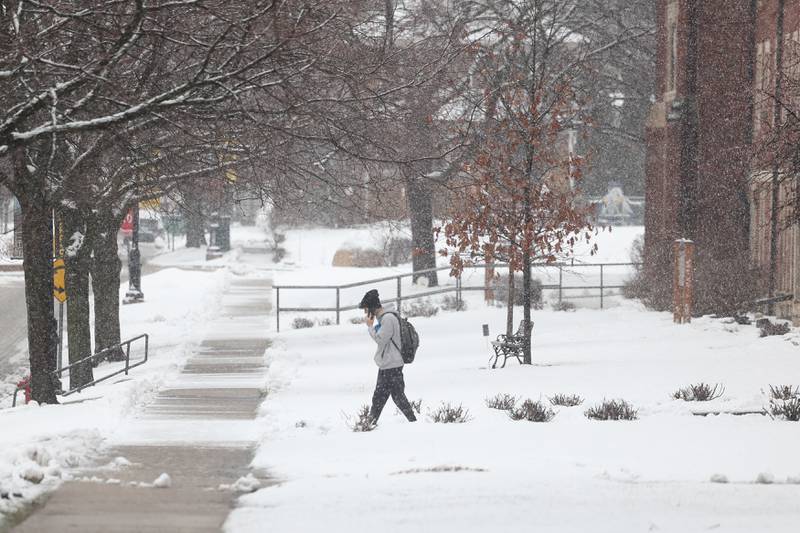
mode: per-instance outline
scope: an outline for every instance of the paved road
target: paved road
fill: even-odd
[[[24,280],[22,272],[0,272],[0,382],[17,370],[19,365],[11,362],[12,358],[27,350],[27,334]],[[143,244],[141,248],[143,266],[142,270],[143,276],[156,271],[160,268],[148,265],[148,260],[161,252],[151,245]],[[127,258],[123,250],[120,255],[123,263],[122,278],[122,286],[127,288]]]
[[[26,346],[25,340],[27,332],[24,281],[22,273],[0,273],[0,383],[19,365],[11,364],[10,359]]]

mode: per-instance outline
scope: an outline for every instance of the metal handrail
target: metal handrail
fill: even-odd
[[[405,273],[346,284],[338,285],[286,285],[274,286],[275,289],[310,289],[314,290],[337,289],[345,289],[404,278],[414,276],[421,276],[430,273],[448,270],[452,270],[452,266],[446,266]],[[639,266],[643,264],[639,262],[601,263],[547,262],[531,264],[531,268],[544,267],[605,267],[628,266]],[[489,265],[483,263],[470,265],[465,268],[476,269],[494,268],[501,269],[509,267],[506,263],[497,263]]]
[[[65,367],[53,371],[49,374],[55,378],[60,378],[63,373],[83,364],[91,364],[94,360],[99,359],[105,354],[124,348],[125,354],[124,367],[112,373],[93,380],[90,382],[60,393],[61,396],[67,396],[123,373],[128,376],[128,371],[142,365],[148,361],[149,347],[149,334],[141,334],[118,344],[106,348],[79,360]],[[130,364],[130,348],[131,344],[140,339],[144,339],[144,359],[133,364]],[[17,393],[24,389],[18,387],[13,394],[12,407],[16,407]]]
[[[60,377],[65,371],[86,363],[90,363],[107,353],[120,349],[125,345],[125,366],[117,371],[67,391],[63,392],[62,396],[67,396],[115,376],[123,373],[127,376],[130,369],[140,366],[147,362],[149,349],[149,334],[141,334],[119,344],[104,349],[67,366],[52,372],[53,377]],[[143,338],[144,340],[144,358],[133,365],[130,364],[130,347],[132,343]]]
[[[445,266],[357,282],[339,285],[277,285],[272,288],[276,290],[276,330],[280,331],[280,312],[336,312],[336,324],[339,325],[341,312],[359,309],[358,305],[340,306],[340,290],[389,281],[397,280],[397,296],[386,300],[397,302],[398,310],[402,301],[409,300],[447,293],[456,292],[456,300],[460,303],[462,291],[486,290],[492,288],[484,286],[462,286],[461,277],[455,276],[455,285],[407,295],[401,295],[401,279],[409,277],[418,277],[430,273],[453,269],[449,266]],[[536,263],[532,264],[532,268],[542,267],[559,268],[559,283],[539,286],[544,290],[559,290],[559,302],[561,302],[563,291],[579,289],[600,289],[600,307],[604,308],[604,300],[603,289],[621,289],[625,285],[609,285],[604,283],[604,267],[640,267],[642,262],[616,263],[579,263],[569,262]],[[280,306],[280,290],[336,290],[336,307],[315,307],[289,308]],[[562,275],[564,268],[600,267],[600,286],[564,286],[562,282]],[[482,263],[467,266],[466,268],[475,269],[498,268],[496,269],[508,268],[508,264],[502,263],[488,264]]]

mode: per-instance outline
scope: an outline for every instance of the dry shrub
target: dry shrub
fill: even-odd
[[[591,419],[598,420],[636,420],[638,417],[638,411],[630,404],[624,400],[605,400],[599,405],[586,410],[584,415]]]
[[[770,395],[772,399],[777,400],[790,400],[800,396],[800,387],[788,385],[770,385]]]
[[[796,397],[787,400],[770,400],[770,413],[773,418],[780,418],[786,420],[795,422],[800,421],[800,398]]]
[[[441,302],[441,308],[446,311],[464,311],[467,309],[467,305],[465,301],[456,297],[452,295],[445,295]]]
[[[539,400],[535,402],[531,399],[527,399],[518,407],[511,409],[508,413],[510,418],[517,421],[521,420],[525,420],[533,422],[548,422],[553,419],[556,413],[549,407]]]
[[[426,300],[416,302],[412,302],[403,306],[403,315],[407,317],[431,317],[438,314],[439,308],[426,299]]]
[[[721,397],[724,393],[724,387],[720,384],[716,384],[712,387],[711,385],[702,382],[697,384],[693,384],[682,388],[673,393],[673,398],[688,401],[710,401]]]
[[[508,394],[498,394],[493,397],[489,398],[485,400],[487,407],[494,409],[502,410],[506,411],[511,409],[515,406],[517,399],[515,396]]]
[[[361,407],[354,418],[348,417],[347,420],[349,427],[355,432],[366,432],[374,430],[376,426],[376,423],[370,415],[370,406],[364,403]]]
[[[468,410],[463,408],[462,405],[454,406],[448,403],[443,402],[441,406],[428,414],[430,420],[435,423],[464,423],[471,420]]]
[[[577,406],[583,404],[584,399],[578,395],[574,394],[570,395],[561,394],[557,394],[549,398],[550,403],[554,405],[569,407]]]
[[[298,317],[293,320],[292,325],[294,329],[300,329],[311,328],[315,326],[315,322],[309,319],[301,317]]]

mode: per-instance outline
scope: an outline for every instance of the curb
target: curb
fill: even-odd
[[[23,272],[23,265],[20,261],[20,263],[10,263],[6,264],[4,263],[0,263],[0,272]]]

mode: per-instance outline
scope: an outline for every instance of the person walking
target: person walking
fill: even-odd
[[[400,324],[396,315],[383,307],[377,290],[373,289],[365,294],[358,306],[366,313],[366,322],[370,336],[377,345],[374,360],[379,368],[375,390],[373,395],[370,416],[372,423],[376,424],[390,395],[394,402],[407,419],[412,422],[417,420],[413,410],[405,394],[405,386],[403,372],[404,363],[400,348],[401,344]]]

